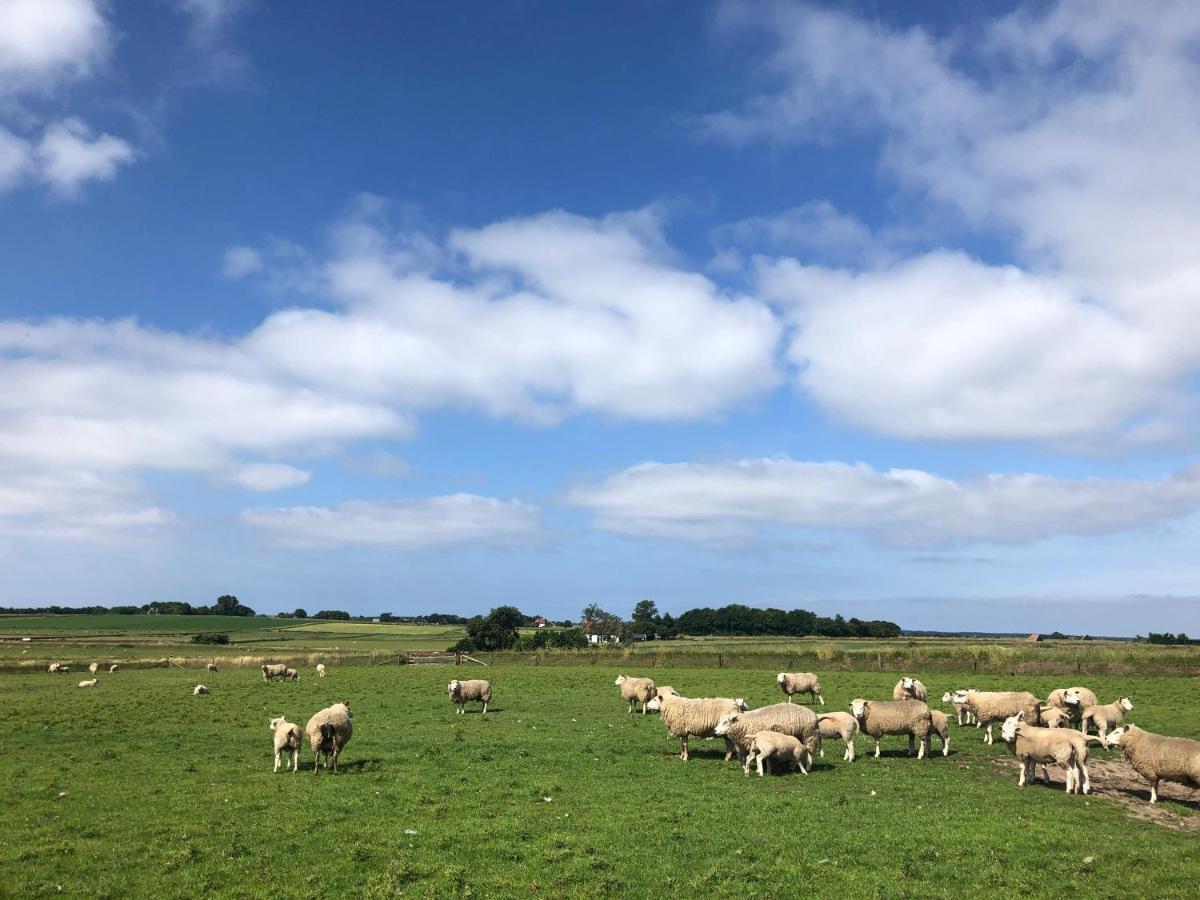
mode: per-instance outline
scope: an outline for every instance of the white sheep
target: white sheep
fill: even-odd
[[[880,758],[880,738],[885,735],[907,735],[909,740],[909,755],[917,754],[917,758],[925,758],[929,751],[929,736],[932,730],[932,718],[930,709],[924,702],[916,700],[886,701],[872,701],[856,698],[850,705],[851,713],[858,722],[861,731],[875,739],[875,759]],[[914,747],[917,739],[920,743],[919,750]]]
[[[1122,697],[1112,703],[1108,704],[1090,706],[1084,709],[1081,721],[1081,732],[1086,734],[1091,724],[1095,726],[1102,742],[1108,732],[1122,723],[1125,712],[1132,711],[1134,707],[1129,697]]]
[[[1065,710],[1069,714],[1071,722],[1077,723],[1081,721],[1083,712],[1088,706],[1098,705],[1099,701],[1096,694],[1088,688],[1078,686],[1066,688],[1057,689],[1048,694],[1046,704]]]
[[[93,679],[80,681],[77,686],[80,688],[91,688],[95,687],[98,682],[98,678],[91,678]]]
[[[1146,731],[1132,724],[1117,727],[1108,733],[1105,739],[1106,746],[1121,749],[1126,760],[1139,775],[1151,784],[1150,803],[1157,803],[1159,783],[1164,780],[1186,785],[1194,789],[1200,789],[1200,741],[1186,738],[1167,736]]]
[[[804,761],[806,753],[803,743],[794,736],[767,730],[756,732],[751,740],[743,767],[744,775],[748,776],[751,763],[756,763],[759,777],[764,777],[764,767],[768,774],[772,769],[772,761],[776,762],[780,768],[788,769],[796,767],[804,774],[808,774]]]
[[[218,672],[218,668],[214,662],[211,662],[206,665],[206,670],[211,673],[215,673]]]
[[[1088,738],[1070,729],[1038,727],[1025,721],[1025,710],[1004,720],[1001,729],[1001,738],[1022,764],[1018,785],[1022,787],[1033,778],[1038,762],[1043,765],[1043,782],[1049,784],[1047,765],[1053,763],[1066,768],[1066,793],[1090,793],[1090,780],[1087,768],[1088,753],[1087,744]]]
[[[111,674],[117,672],[119,667],[118,664],[112,664],[109,668],[109,673]]]
[[[318,663],[316,666],[316,670],[320,678],[326,677],[326,666],[322,663]]]
[[[273,733],[274,753],[274,772],[278,772],[281,764],[281,760],[284,753],[291,753],[293,774],[297,771],[301,747],[301,732],[298,726],[287,721],[283,716],[270,719],[270,728]]]
[[[299,672],[293,668],[286,668],[283,676],[284,680],[290,680],[296,682],[299,680]]]
[[[197,684],[193,690],[193,694],[197,696],[207,694],[209,693],[209,689],[205,685],[201,684]]]
[[[938,735],[942,744],[942,756],[948,756],[949,750],[949,719],[948,715],[938,710],[930,709],[932,733]]]
[[[285,664],[262,664],[261,668],[263,680],[268,681],[277,678],[285,678],[288,668]]]
[[[903,676],[893,688],[892,697],[895,701],[910,699],[915,699],[923,702],[927,701],[927,689],[921,681],[911,676]]]
[[[819,731],[822,739],[840,738],[845,743],[844,761],[853,761],[855,757],[854,736],[859,732],[858,723],[854,716],[846,712],[835,711],[819,714],[817,718]],[[823,746],[819,754],[824,757]]]
[[[321,710],[312,716],[306,725],[305,732],[311,747],[314,759],[314,776],[318,770],[318,761],[324,756],[326,768],[330,768],[331,762],[333,775],[337,773],[337,760],[340,752],[350,740],[353,729],[349,700]]]
[[[490,682],[483,680],[459,680],[455,679],[448,683],[448,697],[457,708],[457,713],[465,715],[465,702],[477,701],[482,703],[482,712],[486,714],[488,704],[492,698],[492,694]]]
[[[772,731],[793,736],[801,741],[805,747],[806,765],[811,768],[814,755],[821,750],[821,738],[816,715],[808,708],[798,704],[779,703],[745,712],[726,713],[714,729],[714,735],[726,737],[733,742],[739,762],[743,762],[755,735],[761,731]]]
[[[48,673],[59,673],[61,666],[61,664],[57,662],[53,662],[48,665],[47,670]]]
[[[1051,728],[1056,728],[1065,727],[1071,723],[1071,713],[1066,709],[1060,708],[1056,706],[1043,706],[1039,708],[1039,718],[1037,724],[1042,727]]]
[[[646,705],[650,710],[660,712],[664,724],[671,735],[681,740],[680,758],[687,762],[689,737],[715,737],[715,728],[726,713],[745,711],[747,707],[743,699],[711,698],[684,698],[674,694],[659,693]],[[732,741],[726,738],[726,760],[730,759],[735,749]]]
[[[1025,712],[1025,721],[1031,723],[1037,721],[1039,707],[1043,705],[1031,692],[992,692],[972,690],[962,691],[955,691],[953,696],[954,702],[964,703],[970,708],[976,719],[977,727],[986,726],[985,744],[994,744],[992,728],[993,724],[1000,723],[1019,712]]]
[[[802,673],[787,673],[781,672],[776,677],[777,684],[787,697],[787,702],[792,703],[792,695],[806,693],[810,695],[810,700],[824,704],[822,687],[818,678],[815,674],[810,672]]]
[[[100,667],[99,663],[94,662],[89,665],[88,670],[90,674],[95,675],[98,673]]]
[[[956,702],[952,692],[948,691],[942,695],[942,702],[952,705],[956,712],[957,716],[957,722],[959,726],[975,724],[974,716],[969,706],[964,702]]]
[[[657,690],[654,680],[648,678],[632,677],[621,675],[616,678],[614,684],[620,687],[621,697],[628,702],[628,713],[633,714],[637,702],[642,703],[642,715],[647,713],[646,704],[656,696]]]

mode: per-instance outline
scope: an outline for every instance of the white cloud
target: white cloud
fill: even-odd
[[[32,151],[27,141],[0,126],[0,192],[16,184],[27,172],[31,164]]]
[[[1192,3],[1164,3],[1151,13],[1114,4],[1066,0],[999,19],[977,36],[937,35],[923,29],[896,30],[843,13],[804,5],[728,4],[719,24],[724,29],[757,28],[772,42],[764,73],[776,86],[706,120],[707,133],[735,141],[824,141],[840,131],[880,140],[880,162],[901,186],[934,205],[951,227],[993,234],[1010,243],[1022,271],[958,261],[943,253],[897,265],[867,265],[872,271],[835,272],[797,264],[792,275],[808,283],[789,298],[775,279],[776,297],[800,304],[793,358],[807,365],[800,378],[833,413],[877,431],[909,437],[1101,437],[1125,428],[1140,435],[1176,436],[1195,399],[1189,387],[1200,365],[1200,269],[1194,249],[1200,241],[1200,189],[1192,161],[1200,156],[1200,123],[1192,108],[1200,70],[1193,48],[1200,37],[1200,13]],[[901,315],[905,299],[920,307],[911,319]],[[853,295],[847,302],[829,291],[840,284]],[[833,384],[849,372],[854,387]],[[820,336],[803,333],[806,322],[820,329]],[[945,304],[945,323],[930,308]]]
[[[251,247],[238,245],[228,248],[224,255],[222,271],[226,278],[238,279],[262,270],[264,265],[261,254]]]
[[[191,42],[200,55],[201,70],[193,74],[205,81],[229,81],[244,77],[250,69],[250,63],[246,53],[231,42],[230,33],[238,16],[250,7],[250,0],[173,0],[179,12],[189,19]]]
[[[247,525],[267,531],[286,544],[306,546],[350,545],[373,545],[406,548],[430,547],[466,543],[504,544],[529,540],[538,531],[538,509],[522,502],[460,493],[452,495],[401,501],[345,502],[333,507],[252,508],[242,513],[241,520]]]
[[[719,247],[750,248],[759,253],[770,251],[788,253],[832,263],[859,263],[880,261],[890,256],[885,240],[856,218],[840,211],[826,200],[808,202],[785,210],[775,215],[751,217],[715,229],[713,237]]]
[[[709,542],[749,538],[757,527],[776,525],[861,532],[889,545],[932,548],[975,543],[1024,543],[1059,535],[1089,535],[1123,531],[1183,517],[1200,508],[1200,467],[1157,481],[1098,479],[1065,480],[1030,474],[993,475],[961,482],[918,470],[894,469],[882,472],[864,464],[798,461],[776,458],[709,464],[647,463],[631,467],[598,484],[578,487],[567,494],[566,503],[592,509],[599,527],[627,534]]]
[[[111,30],[95,0],[0,0],[0,94],[28,89],[46,89],[58,82],[88,76],[108,55],[112,41]]]
[[[10,468],[0,465],[0,533],[17,538],[41,538],[108,542],[132,536],[153,534],[172,523],[173,516],[147,499],[139,484],[126,477],[65,468]]]
[[[230,480],[241,486],[253,491],[273,491],[305,484],[311,479],[311,473],[286,464],[272,463],[252,463],[236,467],[230,474]]]
[[[40,169],[40,177],[58,193],[65,196],[75,196],[84,183],[91,180],[108,181],[113,179],[119,167],[131,163],[135,156],[133,148],[125,141],[108,134],[95,135],[80,119],[72,118],[51,125],[47,128],[36,150],[36,159]]]

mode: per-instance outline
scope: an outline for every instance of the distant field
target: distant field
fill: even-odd
[[[0,635],[10,636],[25,633],[56,632],[66,634],[89,632],[127,632],[178,633],[208,631],[248,631],[292,626],[296,624],[294,619],[246,617],[237,616],[121,615],[0,616]]]
[[[830,742],[812,774],[745,778],[716,742],[694,741],[686,764],[656,716],[627,715],[612,682],[619,668],[431,667],[332,668],[328,678],[264,684],[256,671],[224,669],[216,675],[162,668],[102,674],[95,690],[76,689],[77,676],[0,675],[0,690],[22,726],[0,730],[0,865],[4,896],[499,897],[956,897],[969,892],[1000,896],[1194,896],[1200,875],[1198,794],[1170,786],[1159,810],[1149,810],[1145,786],[1103,750],[1092,753],[1093,797],[1067,797],[1060,786],[1016,788],[1016,765],[1001,744],[988,748],[975,729],[951,727],[951,754],[920,761],[904,756],[902,738],[885,739],[882,760],[867,757],[872,742],[859,737],[859,760],[843,763],[840,743]],[[313,711],[342,698],[352,701],[355,731],[336,775],[313,775],[307,746],[300,774],[273,774],[267,717],[283,713],[302,726]],[[1190,682],[1166,677],[1121,676],[1085,680],[1105,698],[1131,692],[1136,704],[1130,719],[1149,728],[1200,738],[1200,699]],[[687,695],[744,695],[753,706],[780,700],[771,669],[678,668],[662,674]],[[897,672],[826,672],[826,709],[844,709],[854,696],[888,696]],[[444,693],[447,679],[464,674],[491,678],[495,695],[490,713],[456,716]],[[982,688],[1026,687],[1044,695],[1060,678],[979,677],[961,670],[926,679],[933,694],[971,679]],[[190,690],[202,675],[212,694],[194,698]]]
[[[457,640],[465,634],[464,627],[435,625],[387,623],[348,622],[342,621],[321,621],[297,625],[291,630],[298,633],[313,632],[364,636],[371,635],[388,635],[429,637],[435,635],[444,635],[449,641]]]

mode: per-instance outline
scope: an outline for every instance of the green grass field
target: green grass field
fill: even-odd
[[[983,893],[1193,895],[1200,876],[1195,797],[1176,788],[1152,821],[1134,815],[1144,810],[1144,786],[1134,798],[1092,766],[1098,796],[1067,797],[1060,788],[1016,788],[1016,767],[1000,746],[985,748],[975,729],[954,729],[951,755],[918,762],[901,754],[903,739],[886,740],[883,756],[842,763],[840,744],[830,744],[813,774],[745,778],[713,742],[694,741],[691,761],[683,763],[656,716],[626,715],[609,667],[335,667],[324,681],[306,673],[298,684],[265,683],[251,670],[224,670],[213,676],[175,669],[130,670],[102,676],[95,690],[77,689],[77,675],[0,675],[11,727],[0,730],[0,859],[5,895],[168,896],[648,896],[958,896],[966,885]],[[282,713],[301,726],[316,709],[345,698],[354,706],[355,731],[338,775],[273,774],[268,717]],[[1102,697],[1131,692],[1137,709],[1129,718],[1146,727],[1200,738],[1200,702],[1192,682],[1166,677],[1087,678]],[[687,695],[743,695],[753,705],[779,701],[771,670],[677,669],[657,674]],[[888,696],[895,673],[833,672],[824,675],[827,709],[845,708],[852,696]],[[493,711],[454,716],[444,685],[456,672],[493,680]],[[972,678],[978,687],[1049,691],[1061,678]],[[936,696],[973,676],[927,678]],[[202,677],[213,693],[195,698],[190,689]]]

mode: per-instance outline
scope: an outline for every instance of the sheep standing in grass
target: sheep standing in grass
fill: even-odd
[[[1167,736],[1149,732],[1131,724],[1115,728],[1106,735],[1105,746],[1121,749],[1126,760],[1139,775],[1151,784],[1150,803],[1157,803],[1159,783],[1164,780],[1182,784],[1200,790],[1200,741],[1186,738]]]
[[[993,692],[969,690],[954,692],[954,703],[963,702],[970,708],[976,719],[977,726],[986,726],[985,744],[994,744],[992,729],[993,724],[1000,723],[1019,712],[1025,712],[1025,721],[1031,723],[1037,721],[1041,701],[1029,692]]]
[[[99,663],[94,662],[89,665],[88,670],[90,674],[95,675],[98,673],[100,667]]]
[[[218,667],[216,666],[215,662],[211,662],[206,665],[206,670],[211,673],[215,673],[218,671]]]
[[[301,747],[301,732],[298,726],[287,721],[283,716],[270,719],[270,728],[273,733],[274,753],[274,772],[278,772],[280,767],[283,753],[291,753],[292,773],[298,772],[298,763]]]
[[[305,730],[314,758],[314,775],[317,774],[319,760],[323,755],[327,769],[332,763],[332,773],[337,774],[337,761],[340,751],[349,743],[353,729],[349,701],[332,705],[314,714],[307,723]]]
[[[449,681],[448,688],[449,699],[456,705],[458,714],[465,714],[465,702],[477,701],[482,703],[482,712],[486,713],[488,704],[492,698],[490,682],[483,680],[456,680]]]
[[[776,677],[776,682],[787,697],[787,702],[791,704],[793,695],[797,694],[806,693],[810,695],[810,701],[824,705],[822,686],[816,674],[810,673],[779,673]]]
[[[193,690],[193,694],[197,696],[207,694],[209,693],[209,689],[205,685],[201,684],[197,684]]]
[[[743,762],[754,737],[759,731],[773,731],[795,737],[805,746],[806,766],[811,767],[814,755],[821,749],[821,738],[816,714],[806,707],[798,704],[780,703],[744,712],[733,712],[724,714],[714,730],[714,735],[726,737],[733,742],[739,763]]]
[[[111,674],[117,672],[119,667],[118,664],[112,664],[109,668],[109,673]]]
[[[48,665],[47,672],[50,673],[58,673],[61,668],[61,664],[57,662],[53,662]]]
[[[296,682],[299,680],[299,674],[297,670],[292,668],[286,668],[283,676],[284,680],[290,680]]]
[[[1052,691],[1047,698],[1046,705],[1053,706],[1065,710],[1069,715],[1070,721],[1074,723],[1081,723],[1083,711],[1090,706],[1097,705],[1099,701],[1096,694],[1088,688],[1077,686]]]
[[[98,682],[98,678],[91,678],[93,679],[80,681],[78,684],[78,688],[90,688],[95,687]]]
[[[748,776],[751,764],[755,762],[759,777],[764,777],[764,767],[767,773],[771,773],[773,760],[782,769],[798,768],[803,774],[809,774],[804,764],[806,753],[805,747],[800,740],[792,736],[772,731],[759,731],[752,737],[743,766],[744,775]]]
[[[657,690],[654,680],[648,678],[632,677],[621,675],[613,683],[620,687],[620,692],[623,699],[628,702],[628,713],[633,714],[637,702],[642,703],[642,715],[647,713],[646,704],[656,696]]]
[[[278,678],[283,679],[286,675],[288,668],[285,664],[262,664],[261,668],[263,680],[268,681]]]
[[[894,701],[912,699],[927,702],[927,690],[924,684],[916,678],[909,676],[903,676],[893,688],[892,697]]]
[[[949,750],[949,719],[948,715],[938,710],[930,709],[932,733],[938,735],[942,744],[942,756],[948,756]]]
[[[959,726],[974,724],[975,720],[970,708],[965,702],[956,702],[953,693],[948,691],[943,693],[942,702],[952,705],[956,712],[957,716],[957,722]]]
[[[326,668],[323,663],[318,663],[316,666],[316,670],[320,678],[326,677]]]
[[[680,759],[688,761],[688,737],[714,737],[716,727],[726,713],[746,711],[747,707],[743,699],[709,698],[684,698],[674,694],[659,693],[646,705],[650,710],[660,712],[662,720],[669,733],[681,741]],[[726,737],[726,760],[730,759],[735,749],[732,742]]]
[[[1093,705],[1086,708],[1083,712],[1081,723],[1081,732],[1086,734],[1090,726],[1095,726],[1102,741],[1105,739],[1107,732],[1117,727],[1122,723],[1125,712],[1133,711],[1133,705],[1129,697],[1122,697],[1112,703],[1103,705]]]
[[[840,738],[844,743],[845,749],[843,760],[852,762],[855,758],[854,737],[858,732],[858,721],[849,713],[839,711],[819,714],[817,718],[819,731],[822,739]],[[820,751],[820,756],[824,757],[823,746]]]
[[[1067,727],[1071,721],[1071,714],[1065,709],[1053,706],[1043,706],[1039,708],[1039,718],[1037,724],[1042,727],[1051,728]]]
[[[932,730],[932,718],[930,709],[924,702],[916,700],[886,701],[872,701],[856,698],[851,702],[851,713],[857,721],[861,731],[875,739],[875,758],[880,758],[880,738],[885,735],[909,735],[909,755],[916,754],[918,758],[925,758],[929,751],[929,736]],[[918,751],[914,745],[918,739],[920,743]]]
[[[1035,776],[1037,763],[1043,764],[1043,783],[1049,783],[1047,766],[1052,763],[1062,766],[1066,769],[1066,793],[1090,793],[1090,780],[1087,768],[1088,753],[1087,744],[1088,738],[1069,729],[1039,727],[1025,722],[1025,712],[1021,711],[1005,720],[1001,727],[1001,738],[1022,764],[1018,785],[1022,787]]]

